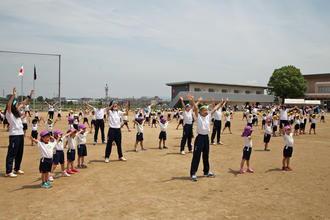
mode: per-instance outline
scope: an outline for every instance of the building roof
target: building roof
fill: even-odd
[[[165,85],[170,86],[180,85],[195,84],[205,84],[210,85],[227,86],[236,86],[250,88],[261,88],[266,89],[269,87],[265,86],[259,86],[247,85],[233,84],[217,83],[204,82],[190,81],[185,81],[181,82],[178,82],[168,83]]]
[[[317,74],[304,74],[303,77],[306,78],[321,77],[329,77],[330,75],[330,73],[321,73]]]

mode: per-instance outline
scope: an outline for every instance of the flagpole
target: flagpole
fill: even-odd
[[[33,99],[33,109],[35,109],[35,99],[36,95],[35,95]],[[33,80],[33,90],[35,91],[35,80]],[[35,94],[37,93],[33,93]]]
[[[23,75],[21,75],[21,102],[23,102]]]

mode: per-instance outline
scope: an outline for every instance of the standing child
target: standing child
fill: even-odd
[[[290,166],[290,158],[292,157],[293,149],[294,140],[293,139],[293,135],[291,132],[291,128],[290,126],[286,126],[284,127],[285,133],[284,137],[285,145],[283,151],[283,157],[282,166],[282,170],[289,171],[291,171],[292,170]]]
[[[180,111],[179,116],[179,122],[176,128],[177,131],[179,127],[181,124],[183,128],[184,124],[183,126],[183,120],[184,116],[183,118],[183,113],[184,112]]]
[[[274,115],[273,118],[273,124],[272,122],[273,126],[273,137],[276,137],[276,133],[278,126],[278,120],[277,115]]]
[[[66,139],[66,144],[68,145],[67,158],[67,173],[69,174],[73,174],[78,171],[74,166],[75,156],[77,144],[77,136],[75,136],[81,132],[77,132],[77,130],[73,128],[72,128],[67,131],[68,136]]]
[[[57,112],[58,112],[57,116],[58,120],[61,120],[61,110],[62,112],[61,108],[58,108]]]
[[[252,168],[250,168],[250,157],[252,150],[252,139],[251,135],[253,130],[253,128],[249,126],[246,126],[243,131],[242,136],[243,137],[245,142],[245,146],[243,149],[243,154],[240,166],[240,172],[241,174],[245,173],[244,169],[243,168],[246,161],[247,167],[247,172],[253,173],[254,172]]]
[[[268,119],[267,121],[267,125],[266,123],[265,127],[264,142],[265,146],[264,150],[266,151],[270,151],[270,149],[268,147],[269,142],[270,142],[272,131],[272,127],[271,120]]]
[[[89,113],[87,109],[86,111],[85,109],[84,114],[83,124],[88,123],[86,124],[90,127],[89,128],[91,127],[88,120]]]
[[[34,114],[34,118],[39,119],[39,114],[38,109],[35,109]]]
[[[152,115],[152,123],[151,128],[154,128],[152,127],[157,128],[157,116],[156,112],[153,112]]]
[[[309,134],[311,134],[312,129],[313,131],[315,136],[316,132],[316,114],[312,114],[311,120],[310,131],[309,129]]]
[[[37,139],[38,139],[38,128],[40,124],[39,125],[39,120],[35,118],[33,120],[32,118],[31,129],[32,129],[31,134],[32,138]],[[31,146],[33,146],[33,141],[31,141]]]
[[[46,129],[49,133],[52,137],[53,132],[52,134],[52,132],[53,128],[57,121],[58,120],[53,121],[53,119],[49,118],[45,124]],[[40,119],[43,120],[45,122],[43,118]]]
[[[266,113],[263,113],[262,118],[262,129],[261,127],[262,130],[265,129],[266,122],[267,118]]]
[[[21,115],[21,120],[23,125],[24,137],[26,134],[26,132],[28,128],[27,121],[27,115],[26,114],[22,112]]]
[[[227,110],[225,117],[225,125],[223,129],[222,134],[224,134],[225,129],[228,128],[230,133],[231,134],[232,134],[231,129],[231,122],[230,124],[231,116],[230,114]]]
[[[323,109],[321,112],[321,117],[320,122],[326,123],[325,122],[325,112]]]
[[[247,126],[248,126],[252,127],[253,123],[253,118],[252,114],[249,114],[247,120]]]
[[[88,167],[84,164],[84,160],[87,155],[86,138],[88,134],[87,130],[86,132],[86,127],[84,124],[80,124],[78,128],[79,129],[79,133],[77,134],[78,140],[78,168],[86,168]]]
[[[40,160],[39,170],[41,174],[42,183],[41,187],[44,188],[49,188],[53,186],[48,182],[48,177],[52,167],[53,149],[55,146],[55,142],[51,141],[51,137],[48,131],[43,131],[40,133],[41,139],[39,142],[38,140],[31,137],[29,138],[35,143],[36,143],[40,150],[41,156],[42,157]]]
[[[294,135],[297,136],[299,135],[300,123],[299,115],[297,115],[299,114],[295,115],[295,125],[294,130],[295,128],[294,132]]]
[[[64,164],[65,163],[64,156],[64,145],[63,143],[65,139],[69,134],[67,134],[63,136],[63,132],[59,130],[55,130],[54,133],[54,138],[56,142],[55,147],[54,147],[56,151],[53,154],[53,160],[51,172],[49,175],[48,179],[50,182],[54,181],[54,172],[58,164],[61,164],[62,176],[67,177],[71,176],[66,172]]]
[[[79,121],[79,117],[78,114],[75,113],[73,119],[73,125],[74,129],[78,130]]]
[[[304,116],[302,113],[300,116],[300,120],[299,118],[300,122],[300,135],[304,134],[305,125],[305,121]]]
[[[162,118],[159,123],[158,123],[161,130],[160,134],[159,135],[159,149],[168,149],[168,146],[167,148],[165,143],[167,138],[167,136],[166,131],[168,126],[168,122],[167,122],[166,118]],[[163,147],[161,147],[161,142],[163,142]]]
[[[137,128],[136,142],[134,147],[134,151],[138,153],[137,146],[140,142],[141,149],[142,151],[146,150],[143,146],[143,133],[144,121],[146,120],[141,117],[138,117],[134,123],[136,124]]]
[[[127,127],[128,131],[128,132],[132,132],[131,131],[128,124],[128,109],[124,111],[122,118],[123,119],[123,123],[122,127],[125,126]]]
[[[196,104],[194,100],[194,96],[188,94],[187,97],[191,103],[193,107],[196,118],[197,124],[197,131],[198,135],[195,140],[194,147],[193,156],[191,164],[190,175],[192,181],[197,181],[196,173],[199,165],[201,154],[203,151],[203,163],[204,167],[203,171],[205,177],[210,177],[214,178],[216,176],[210,171],[209,164],[209,137],[208,135],[210,131],[210,122],[215,111],[220,108],[220,103],[215,106],[211,112],[208,111],[207,106],[203,105],[198,109],[198,104],[203,100],[200,96]]]

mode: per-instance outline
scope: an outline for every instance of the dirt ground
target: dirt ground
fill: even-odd
[[[60,168],[57,168],[57,176],[51,189],[40,189],[40,175],[38,171],[40,156],[39,149],[30,145],[30,141],[26,138],[22,167],[26,174],[14,178],[5,178],[5,161],[8,143],[8,134],[1,126],[0,131],[0,192],[1,198],[0,219],[157,219],[330,219],[330,140],[329,136],[330,120],[323,124],[317,123],[317,135],[307,135],[296,137],[292,162],[293,172],[281,171],[282,150],[284,142],[282,137],[272,138],[270,144],[271,151],[265,153],[263,143],[263,132],[258,126],[253,133],[253,152],[250,160],[255,174],[238,174],[244,141],[240,135],[246,122],[241,120],[242,113],[235,113],[232,122],[233,134],[222,134],[223,145],[210,146],[210,161],[211,171],[217,175],[215,179],[201,177],[203,166],[201,161],[198,172],[199,179],[196,183],[189,180],[189,173],[192,154],[179,155],[179,146],[183,128],[175,129],[177,122],[171,120],[167,133],[169,150],[158,150],[158,139],[159,129],[145,127],[144,135],[146,151],[132,152],[135,140],[136,129],[129,133],[126,128],[122,129],[123,152],[128,161],[119,162],[115,145],[108,164],[104,163],[105,144],[93,145],[93,134],[88,136],[88,146],[87,168],[70,177],[60,177]],[[55,125],[55,129],[66,130],[68,121],[64,118]],[[44,129],[43,124],[39,132]]]

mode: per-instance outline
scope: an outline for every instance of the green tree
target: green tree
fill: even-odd
[[[303,98],[306,90],[307,89],[306,82],[299,69],[293,66],[284,66],[278,69],[275,69],[272,75],[269,80],[268,85],[269,88],[267,92],[281,98],[283,104],[285,98]]]
[[[44,100],[43,96],[38,96],[37,99],[38,102],[43,102]]]

